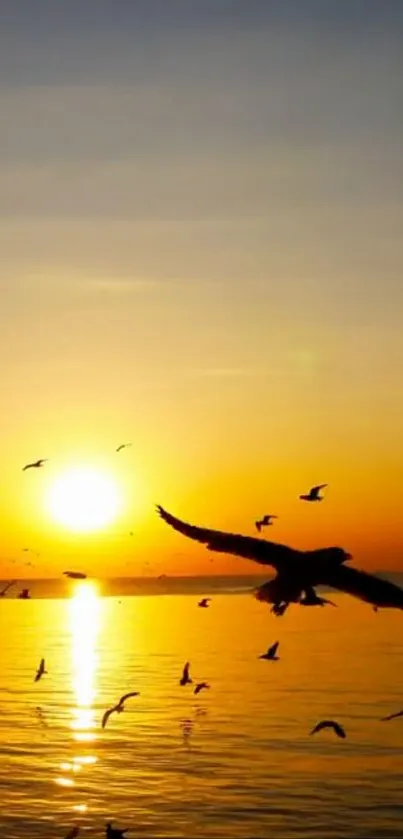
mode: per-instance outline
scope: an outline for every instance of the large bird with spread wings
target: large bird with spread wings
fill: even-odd
[[[303,551],[280,544],[253,537],[234,534],[194,526],[184,522],[167,512],[161,506],[157,506],[158,513],[165,522],[182,534],[206,545],[208,550],[231,554],[273,567],[277,573],[276,577],[259,588],[256,595],[259,600],[273,604],[275,614],[283,614],[286,606],[290,603],[314,596],[314,586],[327,585],[356,597],[377,607],[403,608],[403,589],[388,581],[363,571],[348,567],[344,563],[352,557],[340,547],[332,547],[309,551]]]

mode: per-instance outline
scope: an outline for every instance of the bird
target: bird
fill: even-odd
[[[4,597],[9,589],[18,581],[16,580],[10,580],[6,585],[0,592],[0,597]]]
[[[192,680],[189,675],[190,663],[191,662],[186,662],[185,667],[184,665],[182,676],[179,683],[181,686],[185,686],[192,683]]]
[[[260,532],[261,532],[262,527],[269,526],[273,524],[272,519],[278,518],[278,516],[269,514],[267,514],[262,517],[262,519],[258,520],[255,522],[255,526],[259,533]]]
[[[126,448],[131,446],[133,444],[129,443],[124,443],[126,444],[121,444],[116,448],[116,452],[118,453],[122,450]]]
[[[117,704],[110,709],[106,710],[102,718],[102,728],[105,728],[107,722],[112,713],[116,712],[117,713],[122,713],[125,708],[124,704],[129,698],[134,697],[139,695],[139,692],[131,692],[122,696],[119,700]]]
[[[76,839],[76,837],[78,837],[80,829],[78,826],[76,826],[72,828],[66,836],[65,839]]]
[[[34,681],[35,683],[39,681],[43,675],[48,673],[48,672],[45,668],[45,660],[46,659],[42,658],[36,673]]]
[[[68,571],[64,571],[63,574],[64,575],[69,578],[74,579],[86,579],[87,575],[86,574],[82,572]]]
[[[125,835],[129,829],[128,828],[124,829],[113,828],[111,822],[106,823],[106,839],[124,839]]]
[[[277,650],[279,645],[279,641],[277,641],[271,645],[268,649],[266,653],[259,656],[259,659],[263,659],[272,661],[276,661],[279,660],[279,656],[276,655]]]
[[[27,588],[23,588],[19,594],[18,597],[20,599],[30,599],[30,590]]]
[[[392,714],[383,718],[381,718],[381,721],[389,721],[396,718],[403,716],[403,710],[400,711]]]
[[[205,597],[207,598],[203,598],[198,602],[198,606],[202,608],[208,608],[209,604],[210,601],[211,603],[211,598],[209,597]]]
[[[197,684],[194,689],[194,694],[196,695],[200,693],[202,689],[209,689],[210,687],[210,685],[206,682],[201,682]]]
[[[319,494],[321,489],[323,489],[329,485],[325,484],[315,486],[310,489],[308,494],[303,494],[299,496],[300,500],[303,500],[312,502],[319,501],[323,500],[323,496]]]
[[[22,469],[22,471],[25,471],[32,468],[42,468],[45,462],[49,461],[48,460],[47,458],[41,458],[34,462],[29,463],[25,465]]]
[[[314,727],[310,733],[312,735],[316,733],[325,728],[332,728],[338,737],[344,739],[346,738],[346,734],[344,728],[338,723],[332,720],[323,720]]]
[[[164,522],[183,535],[206,545],[207,550],[230,554],[253,561],[265,566],[272,566],[277,572],[275,577],[255,590],[255,597],[262,602],[274,605],[273,614],[282,615],[290,603],[298,603],[305,589],[318,585],[325,585],[344,592],[377,607],[403,609],[403,589],[388,580],[358,569],[346,566],[345,562],[351,558],[351,554],[339,547],[329,547],[305,551],[256,537],[246,536],[192,525],[172,515],[161,506],[157,504],[157,512]]]

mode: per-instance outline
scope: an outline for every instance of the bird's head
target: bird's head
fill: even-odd
[[[316,561],[324,562],[327,564],[336,565],[340,565],[345,562],[352,559],[352,555],[339,547],[330,547],[328,548],[320,549],[309,552],[310,557]]]

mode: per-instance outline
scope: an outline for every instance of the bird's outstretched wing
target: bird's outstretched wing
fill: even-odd
[[[271,645],[268,649],[267,654],[270,655],[274,656],[276,653],[279,645],[279,641],[277,641]]]
[[[314,727],[310,733],[312,735],[316,733],[325,728],[332,728],[339,738],[345,739],[346,735],[344,730],[340,724],[332,720],[323,720]]]
[[[119,705],[125,704],[124,703],[125,701],[132,697],[138,696],[139,694],[140,693],[136,691],[125,694],[121,697],[119,701]]]
[[[287,546],[267,541],[262,539],[197,527],[189,524],[178,519],[166,511],[158,504],[157,510],[162,519],[176,530],[189,538],[205,544],[209,550],[231,554],[253,560],[264,565],[270,565],[279,570],[286,566],[288,559],[294,558],[301,553]]]
[[[342,564],[336,565],[329,563],[328,567],[324,565],[319,582],[349,594],[379,607],[391,607],[403,609],[403,590],[394,583],[363,571]]]
[[[116,706],[114,706],[114,707],[107,710],[105,712],[102,718],[102,728],[106,728],[105,727],[111,714],[116,711]]]
[[[321,490],[327,487],[327,484],[322,484],[324,485],[317,485],[311,488],[310,493],[314,495],[318,494],[320,490]]]
[[[403,711],[399,711],[383,718],[381,718],[381,721],[389,721],[396,718],[403,716]]]

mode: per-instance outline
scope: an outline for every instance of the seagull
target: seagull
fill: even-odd
[[[185,667],[184,665],[182,676],[179,683],[182,687],[193,682],[189,675],[190,663],[191,662],[186,662]]]
[[[262,527],[269,526],[273,524],[272,519],[278,518],[278,516],[269,514],[268,516],[267,514],[262,517],[262,519],[258,520],[255,522],[255,526],[259,533],[261,531]]]
[[[14,580],[10,580],[6,585],[0,592],[0,597],[4,597],[9,589],[18,581]]]
[[[203,598],[198,602],[198,606],[202,608],[208,608],[209,604],[210,601],[211,603],[211,598],[209,597],[205,598]]]
[[[311,488],[308,494],[303,494],[299,496],[300,499],[312,502],[319,501],[323,500],[323,496],[319,494],[321,489],[323,489],[329,485],[324,484],[322,485],[318,485]]]
[[[102,718],[102,728],[105,728],[107,722],[111,714],[115,712],[117,713],[121,713],[124,711],[125,707],[124,703],[130,698],[139,695],[139,692],[131,692],[122,696],[117,704],[105,712]]]
[[[68,571],[64,571],[63,574],[64,575],[69,578],[74,579],[86,579],[87,575],[86,574],[82,572]]]
[[[38,459],[36,462],[32,462],[27,464],[23,467],[22,471],[25,471],[32,468],[41,468],[48,459],[46,458],[41,458],[43,459]]]
[[[121,444],[116,448],[116,452],[118,453],[122,450],[126,448],[131,446],[133,444],[129,443],[124,443],[126,444]]]
[[[43,675],[48,673],[48,672],[45,668],[45,660],[43,657],[40,662],[40,664],[37,670],[34,681],[37,682],[40,680]]]
[[[396,718],[403,716],[403,710],[396,713],[394,713],[388,716],[381,719],[381,721],[389,721]]]
[[[111,822],[106,823],[106,839],[124,839],[126,833],[129,829],[127,828],[122,830],[122,829],[113,828]]]
[[[195,695],[199,694],[201,690],[210,688],[210,685],[206,682],[201,682],[196,685],[194,689],[194,693]]]
[[[73,827],[66,836],[65,839],[76,839],[76,837],[78,837],[80,829],[78,826]]]
[[[345,731],[342,726],[338,723],[334,721],[330,720],[323,720],[314,727],[310,733],[312,735],[316,733],[325,728],[332,728],[337,736],[340,738],[345,739],[346,735]]]
[[[279,641],[277,641],[271,645],[268,649],[266,653],[260,656],[259,655],[259,659],[263,659],[272,661],[276,661],[279,660],[279,656],[276,655],[277,650],[279,645]]]

